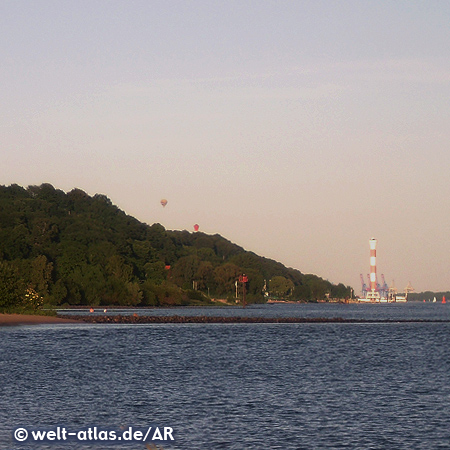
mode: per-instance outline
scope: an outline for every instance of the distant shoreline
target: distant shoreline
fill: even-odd
[[[80,321],[75,319],[41,315],[11,314],[0,314],[0,326],[11,326],[30,325],[53,324],[69,324],[80,323]]]

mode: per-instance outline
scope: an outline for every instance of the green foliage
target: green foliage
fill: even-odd
[[[196,276],[200,263],[199,258],[195,255],[188,255],[190,256],[181,257],[174,265],[172,271],[172,280],[178,285],[183,287],[188,290],[191,285],[194,279],[195,281]]]
[[[149,262],[144,265],[144,271],[145,279],[151,280],[155,283],[160,284],[167,278],[167,271],[165,265],[163,261],[158,261],[154,262]]]
[[[19,277],[17,269],[9,263],[4,261],[0,261],[0,310],[4,311],[21,305],[25,295],[25,286],[23,281]]]
[[[32,289],[39,293],[43,296],[48,296],[49,292],[49,287],[52,281],[53,263],[48,262],[46,255],[39,255],[31,261],[30,287]]]
[[[247,302],[264,302],[264,286],[268,286],[271,295],[301,300],[317,300],[328,294],[334,297],[348,297],[349,288],[340,284],[336,286],[313,275],[305,275],[280,263],[249,252],[218,235],[210,235],[185,231],[168,231],[160,224],[146,225],[127,215],[113,204],[106,196],[98,194],[92,197],[78,188],[66,193],[47,184],[25,188],[15,185],[0,187],[0,308],[4,309],[26,305],[30,308],[37,308],[43,303],[53,305],[71,304],[78,305],[163,306],[208,303],[208,297],[234,299],[237,279],[245,273],[250,281],[246,284]]]
[[[282,276],[274,276],[270,281],[269,288],[270,292],[274,294],[275,296],[283,298],[287,297],[292,295],[294,290],[294,284],[291,280],[286,278]]]
[[[226,263],[216,267],[214,271],[214,277],[216,284],[217,288],[217,292],[221,295],[225,295],[233,292],[235,288],[235,283],[239,276],[242,272],[238,266],[234,264],[230,263]]]

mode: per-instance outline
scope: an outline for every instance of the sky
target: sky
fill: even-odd
[[[74,188],[106,195],[121,209],[145,223],[160,223],[167,229],[192,230],[197,222],[204,233],[219,234],[250,251],[308,273],[361,290],[360,275],[369,273],[369,238],[377,238],[377,273],[401,290],[410,282],[417,292],[450,290],[450,2],[433,0],[296,0],[144,0],[0,0],[0,184],[38,185],[48,183],[67,192]],[[169,201],[164,209],[159,203],[163,197]]]

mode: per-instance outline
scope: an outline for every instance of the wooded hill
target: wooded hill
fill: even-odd
[[[247,274],[246,297],[248,302],[264,302],[268,295],[295,300],[314,301],[329,295],[332,299],[349,297],[350,288],[341,284],[335,285],[314,275],[307,275],[274,261],[249,252],[218,235],[209,235],[199,232],[169,231],[159,224],[147,225],[124,213],[104,195],[90,196],[78,188],[66,193],[48,184],[24,188],[17,185],[0,186],[0,308],[9,309],[22,305],[37,308],[43,305],[85,305],[160,306],[208,303],[211,298],[226,298],[233,302],[236,292],[236,282],[242,274]]]

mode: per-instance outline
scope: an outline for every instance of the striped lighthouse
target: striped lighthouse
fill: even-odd
[[[369,240],[370,254],[370,291],[368,291],[367,295],[370,299],[375,300],[379,299],[380,295],[377,289],[376,261],[376,255],[377,239],[373,238]]]
[[[376,252],[377,240],[373,238],[369,240],[370,252],[370,289],[372,292],[376,290],[377,286],[376,267]]]

